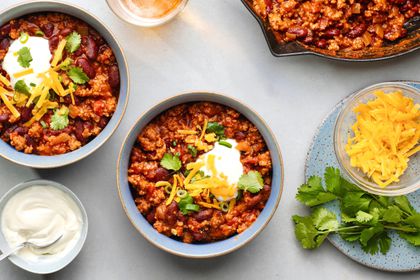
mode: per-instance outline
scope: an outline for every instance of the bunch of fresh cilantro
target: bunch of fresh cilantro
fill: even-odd
[[[337,233],[345,240],[351,242],[359,242],[364,251],[371,254],[375,254],[379,251],[384,255],[389,249],[392,242],[388,234],[391,230],[398,232],[399,236],[415,246],[420,246],[420,214],[412,206],[405,196],[391,197],[377,196],[363,191],[343,178],[338,169],[327,167],[324,176],[326,188],[322,187],[322,178],[315,176],[310,177],[299,189],[295,199],[308,206],[315,207],[311,215],[304,217],[296,215],[292,217],[295,224],[295,234],[304,249],[314,249],[320,246],[328,235],[332,233]],[[340,203],[341,224],[335,214],[320,205],[336,200]]]

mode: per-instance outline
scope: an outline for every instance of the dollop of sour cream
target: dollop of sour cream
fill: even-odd
[[[238,193],[237,185],[240,177],[243,175],[243,166],[240,160],[240,151],[236,149],[237,143],[235,139],[231,139],[224,140],[233,146],[231,148],[224,146],[216,142],[213,149],[199,157],[198,161],[204,162],[204,166],[200,170],[204,172],[204,175],[212,176],[214,177],[225,178],[227,182],[234,191],[232,192],[223,192],[224,195],[213,193],[218,201],[228,201],[236,197]],[[214,157],[214,170],[209,162],[209,158]],[[213,172],[216,171],[216,174]],[[230,195],[226,194],[230,193]]]
[[[51,186],[33,186],[22,190],[15,194],[6,204],[3,210],[1,218],[1,226],[3,234],[10,247],[16,246],[26,241],[28,241],[41,246],[55,241],[60,235],[64,235],[55,244],[43,249],[35,249],[30,246],[21,249],[16,253],[22,258],[33,261],[54,259],[64,255],[73,248],[80,238],[83,220],[80,209],[71,197],[63,191]]]
[[[50,62],[52,57],[49,47],[49,41],[43,38],[34,36],[30,36],[26,42],[22,43],[20,39],[13,41],[8,50],[5,56],[2,64],[2,68],[7,72],[10,77],[12,88],[18,80],[24,80],[28,86],[32,83],[37,85],[42,82],[42,78],[38,77],[38,74],[43,73],[49,70],[50,66]],[[24,47],[30,48],[29,49],[32,59],[28,68],[23,67],[19,64],[17,52]],[[14,74],[21,72],[29,68],[33,68],[33,73],[17,78],[14,77]]]

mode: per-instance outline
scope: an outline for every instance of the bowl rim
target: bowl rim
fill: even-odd
[[[127,59],[122,46],[110,28],[97,16],[81,6],[61,0],[27,0],[5,7],[0,10],[0,15],[20,7],[28,5],[47,3],[48,4],[56,4],[62,7],[70,7],[76,9],[89,16],[95,21],[100,24],[113,40],[121,54],[121,61],[117,61],[119,65],[121,62],[126,70],[124,74],[121,70],[119,66],[120,77],[124,75],[127,81],[125,96],[126,96],[125,101],[122,105],[121,115],[117,117],[115,124],[103,139],[80,156],[70,160],[55,161],[51,163],[35,163],[14,158],[14,157],[6,154],[0,150],[0,156],[7,160],[19,165],[34,168],[45,169],[66,166],[81,160],[87,157],[93,153],[109,140],[119,126],[125,114],[130,94],[130,73],[127,61]],[[45,156],[30,154],[24,154],[23,152],[15,150],[24,157],[27,155],[32,156],[51,158],[55,156],[65,156],[77,151],[87,145],[87,144],[73,151],[61,155]],[[99,136],[100,136],[103,131],[101,131],[94,139]],[[119,96],[121,96],[122,90],[120,87]],[[120,102],[120,97],[117,103],[117,109]],[[78,17],[62,12],[73,17],[78,18]],[[10,145],[2,140],[5,144]],[[44,11],[48,13],[48,10]],[[29,13],[25,15],[31,14]],[[85,20],[81,19],[85,22]]]
[[[9,246],[7,241],[3,234],[1,226],[1,219],[4,207],[11,198],[18,193],[28,188],[33,187],[37,185],[46,185],[62,191],[65,193],[74,201],[81,213],[82,218],[82,222],[81,233],[79,239],[68,253],[61,258],[74,253],[74,256],[62,264],[58,266],[51,270],[45,270],[45,271],[33,269],[21,265],[16,261],[23,259],[15,255],[8,256],[9,261],[13,263],[14,265],[23,269],[30,272],[38,274],[48,274],[56,272],[62,269],[68,265],[78,256],[82,249],[87,238],[89,226],[88,223],[88,216],[83,204],[74,192],[64,185],[58,182],[45,179],[39,178],[37,179],[32,179],[21,182],[15,185],[11,188],[4,194],[0,198],[0,236],[4,241],[7,246]]]
[[[105,0],[107,4],[110,9],[118,18],[124,22],[128,23],[135,26],[147,28],[151,28],[161,26],[171,21],[178,15],[182,12],[187,5],[189,0],[181,0],[181,1],[178,7],[176,7],[173,11],[166,15],[161,18],[163,20],[160,22],[154,22],[152,21],[146,24],[141,24],[137,21],[131,19],[125,18],[123,16],[120,12],[115,9],[114,5],[115,4],[110,2],[113,0]]]
[[[324,58],[331,60],[337,61],[352,62],[370,62],[379,61],[383,60],[396,58],[410,53],[420,49],[420,44],[410,49],[400,52],[384,56],[372,58],[351,58],[341,57],[325,54],[308,49],[306,49],[297,44],[293,45],[294,50],[289,51],[285,52],[276,52],[275,48],[278,43],[271,42],[268,36],[268,31],[265,26],[262,20],[256,13],[249,4],[249,0],[241,0],[242,3],[257,21],[264,35],[265,40],[272,55],[276,57],[285,57],[307,55],[311,55]]]
[[[124,138],[118,155],[116,172],[117,190],[122,207],[132,226],[148,241],[156,247],[168,253],[178,256],[193,259],[206,259],[225,255],[241,248],[248,244],[260,234],[267,226],[273,217],[279,205],[284,189],[284,164],[281,150],[275,135],[264,119],[253,109],[243,102],[238,99],[219,93],[204,91],[186,91],[171,96],[159,101],[154,105],[143,113],[136,119]],[[201,255],[196,255],[188,253],[179,252],[168,248],[164,245],[155,240],[147,235],[139,225],[138,227],[131,217],[123,198],[120,182],[120,178],[122,155],[128,139],[134,131],[138,123],[147,115],[158,108],[164,103],[181,98],[181,97],[190,95],[193,96],[201,93],[222,98],[229,99],[234,102],[243,106],[258,118],[266,129],[274,144],[278,152],[276,156],[278,157],[280,168],[280,179],[279,192],[272,209],[263,225],[259,228],[247,239],[243,242],[226,250],[220,250],[220,252]],[[171,106],[163,110],[167,110],[178,105],[190,102],[200,102],[198,101],[186,101]],[[229,238],[214,242],[213,244],[224,240],[233,239],[238,235],[234,235]],[[153,118],[164,112],[161,111],[153,115]],[[211,102],[222,104],[220,102],[214,101],[208,101]],[[200,244],[189,244],[192,245],[200,246]],[[231,106],[221,104],[225,106],[229,107]]]
[[[373,194],[386,196],[405,195],[418,190],[420,187],[419,181],[420,177],[413,184],[403,188],[393,189],[382,188],[372,182],[367,183],[355,176],[354,176],[352,171],[348,170],[343,163],[338,151],[339,149],[339,141],[337,141],[340,124],[344,115],[344,111],[360,97],[370,93],[375,90],[379,90],[383,88],[392,87],[406,91],[412,92],[420,96],[420,91],[414,87],[405,84],[404,81],[388,81],[386,82],[382,82],[370,85],[358,90],[347,97],[343,102],[343,106],[337,116],[334,124],[333,137],[333,144],[334,152],[340,167],[352,180],[357,186],[363,190]]]

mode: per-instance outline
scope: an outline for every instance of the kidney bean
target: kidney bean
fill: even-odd
[[[199,241],[204,240],[206,236],[205,233],[201,232],[191,232],[192,236],[193,234],[194,240]]]
[[[0,45],[0,49],[3,50],[7,50],[9,48],[10,44],[10,40],[7,38],[3,38],[2,40],[1,38]]]
[[[7,24],[0,28],[0,37],[8,37],[11,30],[11,26],[9,22],[8,24]]]
[[[165,220],[166,212],[166,205],[164,204],[159,205],[156,209],[156,213],[155,215],[158,220]]]
[[[102,116],[99,121],[98,124],[98,126],[102,129],[106,126],[108,122],[108,118],[107,118],[103,116]]]
[[[56,34],[55,36],[53,36],[49,39],[49,43],[50,51],[53,53],[57,47],[59,42],[59,38]]]
[[[303,38],[307,36],[308,34],[308,30],[305,28],[297,26],[293,27],[288,28],[287,32],[291,34],[297,35],[295,36],[298,38]]]
[[[83,36],[82,39],[82,43],[84,47],[84,51],[86,55],[90,60],[94,60],[97,58],[98,54],[98,46],[95,41],[91,36]]]
[[[30,146],[35,147],[35,141],[27,134],[25,134],[24,138],[25,136],[26,145]]]
[[[207,220],[211,218],[213,213],[213,209],[204,209],[195,214],[194,217],[198,222],[203,222],[201,221]]]
[[[236,131],[238,132],[235,132],[234,137],[236,140],[244,140],[246,137],[245,133],[240,131]]]
[[[266,5],[266,11],[269,12],[271,11],[273,7],[273,3],[272,0],[264,0],[264,1]]]
[[[116,65],[112,65],[108,70],[109,79],[108,81],[110,85],[112,88],[116,88],[118,87],[120,83],[119,72],[118,68]]]
[[[60,34],[64,37],[65,37],[70,34],[73,30],[69,28],[66,28],[62,30],[61,29]]]
[[[7,121],[9,119],[9,115],[7,114],[0,114],[0,123]]]
[[[309,36],[305,37],[302,41],[303,43],[308,44],[312,43],[313,41],[313,37],[312,36]]]
[[[32,110],[33,106],[31,107],[24,107],[21,112],[21,121],[26,122],[30,120],[31,118]]]
[[[347,33],[347,36],[350,38],[355,38],[360,36],[366,31],[367,27],[367,25],[363,23],[362,23],[358,25],[357,25]]]
[[[324,50],[327,46],[327,41],[325,39],[321,39],[316,42],[315,41],[315,45],[319,48],[323,48]]]
[[[147,214],[146,218],[149,223],[154,224],[156,220],[155,215],[156,211],[154,208],[152,211]]]
[[[329,38],[334,38],[332,37],[336,36],[340,35],[340,31],[338,29],[334,28],[335,29],[329,29],[325,32],[325,36]]]
[[[88,60],[89,59],[83,58],[85,57],[81,57],[76,60],[76,65],[81,68],[83,69],[83,70],[90,79],[94,78],[96,74],[94,69]]]
[[[252,208],[264,199],[263,195],[260,193],[254,196],[247,202],[247,206],[248,208]]]
[[[156,182],[159,181],[163,181],[167,179],[169,175],[169,172],[165,169],[161,167],[159,167],[154,171],[154,175],[152,181]]]
[[[41,27],[41,28],[44,33],[46,37],[51,37],[53,35],[54,29],[54,25],[51,23],[47,23],[42,26]]]
[[[75,128],[74,132],[77,140],[84,143],[85,139],[83,136],[83,132],[84,128],[83,122],[79,120],[76,120],[75,124]]]
[[[17,127],[13,132],[17,133],[17,134],[22,136],[28,132],[28,128],[26,127]]]

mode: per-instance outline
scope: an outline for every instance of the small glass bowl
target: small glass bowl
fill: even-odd
[[[115,14],[121,19],[127,22],[138,26],[147,27],[152,27],[161,25],[171,20],[183,10],[187,4],[188,0],[181,0],[177,7],[168,13],[161,17],[157,18],[152,18],[142,17],[137,15],[128,8],[124,0],[106,0],[108,5]]]
[[[420,153],[411,156],[409,161],[408,166],[403,175],[400,175],[399,182],[395,182],[385,187],[381,187],[378,185],[359,169],[351,166],[350,159],[345,150],[348,138],[354,135],[351,129],[356,120],[356,115],[352,110],[361,103],[365,103],[376,98],[374,92],[380,90],[386,93],[397,91],[401,91],[405,96],[413,99],[415,104],[420,103],[420,92],[414,88],[397,82],[387,82],[374,85],[361,90],[352,96],[346,101],[340,113],[337,118],[334,130],[334,148],[337,159],[341,167],[354,182],[362,189],[373,194],[389,196],[396,196],[410,193],[420,189]]]

